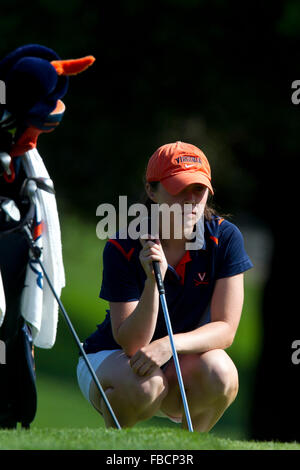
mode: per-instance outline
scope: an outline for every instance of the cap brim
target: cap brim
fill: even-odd
[[[200,172],[191,172],[186,171],[176,174],[164,179],[160,181],[164,187],[171,195],[175,195],[179,193],[189,185],[194,184],[201,184],[207,187],[210,191],[213,196],[214,193],[209,178],[204,174]]]

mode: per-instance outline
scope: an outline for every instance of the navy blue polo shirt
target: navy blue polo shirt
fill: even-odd
[[[245,251],[243,237],[239,229],[232,223],[214,215],[211,221],[205,221],[204,242],[202,249],[186,251],[183,257],[175,268],[169,265],[164,280],[168,308],[173,331],[174,334],[191,331],[210,321],[210,304],[216,280],[222,278],[233,276],[254,267]],[[118,233],[115,238],[108,240],[103,252],[103,276],[100,297],[110,302],[123,302],[138,301],[142,294],[146,277],[144,270],[139,260],[139,254],[142,247],[139,240],[125,239],[120,239]],[[94,333],[85,340],[84,347],[86,353],[94,353],[101,350],[121,349],[113,337],[109,309],[107,313],[105,320],[99,325]],[[168,335],[163,313],[160,305],[153,341]]]

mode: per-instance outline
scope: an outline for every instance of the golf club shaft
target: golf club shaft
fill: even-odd
[[[100,393],[102,398],[104,401],[110,413],[117,428],[122,429],[114,413],[110,404],[100,383],[91,365],[83,348],[76,332],[63,305],[61,301],[55,291],[42,263],[39,258],[35,258],[39,264],[41,268],[49,286],[54,296],[67,323],[76,342],[82,356],[91,374],[96,386]]]
[[[166,325],[170,342],[176,371],[181,394],[187,422],[189,431],[193,433],[193,428],[189,410],[185,391],[181,372],[177,353],[174,342],[172,328],[165,295],[165,291],[163,282],[158,261],[153,261],[153,266],[156,280],[159,292],[161,304],[164,315]]]

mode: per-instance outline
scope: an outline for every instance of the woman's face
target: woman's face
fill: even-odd
[[[167,191],[161,183],[158,183],[157,189],[154,192],[148,182],[146,188],[148,195],[155,203],[162,204],[166,204],[168,207],[178,203],[184,216],[184,227],[187,229],[193,229],[195,223],[199,220],[203,213],[207,200],[209,191],[207,187],[198,183],[189,185],[186,187],[179,193],[173,196]]]

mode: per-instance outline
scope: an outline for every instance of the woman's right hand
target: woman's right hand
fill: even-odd
[[[155,276],[152,261],[158,261],[160,265],[160,269],[163,280],[164,278],[168,267],[168,263],[167,261],[161,245],[160,241],[156,239],[151,239],[150,235],[148,240],[140,238],[140,241],[142,245],[142,249],[140,252],[139,258],[142,265],[147,276],[147,279],[150,279],[151,281],[155,281]]]

